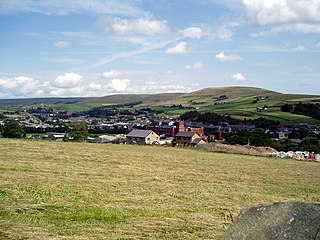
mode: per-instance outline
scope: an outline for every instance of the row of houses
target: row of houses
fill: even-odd
[[[145,144],[150,145],[169,144],[177,146],[197,146],[198,144],[202,144],[206,143],[202,136],[200,136],[197,132],[187,131],[181,131],[175,134],[175,138],[168,138],[165,140],[161,140],[159,135],[153,131],[151,130],[133,130],[126,136],[126,140],[128,144]]]

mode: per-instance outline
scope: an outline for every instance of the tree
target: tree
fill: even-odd
[[[25,132],[22,126],[20,126],[18,122],[15,120],[11,120],[7,122],[6,122],[4,126],[2,131],[3,137],[10,138],[21,138],[25,136]]]
[[[285,112],[289,112],[293,110],[293,106],[288,104],[284,104],[281,108],[281,111]]]
[[[84,122],[74,122],[70,124],[68,132],[68,136],[74,140],[77,141],[81,141],[85,140],[88,136],[88,128],[86,123]]]

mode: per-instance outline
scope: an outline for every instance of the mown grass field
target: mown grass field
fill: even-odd
[[[79,143],[65,143],[0,139],[0,239],[219,239],[242,208],[258,204],[280,201],[293,201],[320,202],[320,164],[315,162],[304,162],[292,160],[229,154],[221,154],[188,149],[177,149],[166,147],[152,147],[121,145],[110,145]]]

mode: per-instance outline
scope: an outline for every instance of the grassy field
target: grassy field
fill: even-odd
[[[270,203],[278,201],[295,201],[320,202],[320,181],[319,177],[320,163],[310,162],[229,154],[221,154],[188,149],[177,149],[166,147],[152,147],[121,145],[109,145],[78,143],[66,143],[25,141],[0,139],[0,239],[219,239],[234,218],[242,208],[262,203]]]

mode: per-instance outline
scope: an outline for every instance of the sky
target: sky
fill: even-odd
[[[284,93],[320,94],[320,0],[125,0],[0,0],[0,98],[104,96],[112,94],[127,93],[189,92],[208,87],[241,86],[259,87]]]

